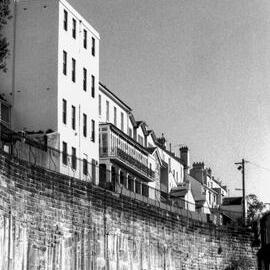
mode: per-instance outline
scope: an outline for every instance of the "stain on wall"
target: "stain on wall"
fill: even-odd
[[[0,157],[0,270],[127,270],[166,269],[175,270],[207,270],[226,269],[231,259],[247,255],[253,262],[251,269],[256,269],[256,250],[251,247],[252,237],[251,232],[245,229],[216,226],[202,222],[131,199],[82,181],[43,169],[15,159],[1,152]]]

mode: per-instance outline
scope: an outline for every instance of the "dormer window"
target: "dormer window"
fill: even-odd
[[[142,136],[140,135],[138,135],[138,142],[139,144],[144,145],[144,141]]]

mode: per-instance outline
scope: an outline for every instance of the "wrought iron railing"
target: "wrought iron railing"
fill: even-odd
[[[111,149],[109,152],[107,147],[102,147],[104,148],[100,148],[100,156],[103,157],[116,157],[120,159],[135,169],[138,170],[148,177],[152,178],[153,179],[155,178],[155,174],[153,170],[152,170],[142,163],[136,159],[126,152],[121,149],[117,147]]]

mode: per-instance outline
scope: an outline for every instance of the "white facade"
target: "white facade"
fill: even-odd
[[[158,152],[154,150],[148,150],[146,147],[146,130],[145,123],[140,121],[136,122],[132,114],[131,108],[127,105],[114,94],[104,85],[100,82],[99,91],[99,107],[100,159],[101,176],[100,181],[101,185],[106,185],[106,183],[119,184],[130,191],[134,192],[153,199],[160,198],[156,193],[156,189],[159,189],[160,177],[160,166],[161,161]]]
[[[219,207],[222,203],[223,197],[227,195],[227,191],[225,186],[224,186],[213,177],[211,169],[205,167],[204,162],[193,163],[193,167],[190,171],[190,176],[187,176],[187,180],[191,183],[192,192],[194,196],[195,201],[200,203],[202,205],[201,201],[205,201],[203,207],[204,211],[207,207],[210,209]],[[211,210],[207,210],[208,213]]]
[[[128,126],[129,116],[131,112],[131,109],[105,86],[100,83],[99,86],[98,100],[99,104],[98,106],[99,122],[102,123],[111,123],[123,132],[128,135]]]
[[[177,187],[172,188],[171,191],[171,199],[173,200],[174,204],[175,205],[184,209],[195,212],[196,208],[195,205],[195,201],[193,195],[191,191],[191,183],[189,183],[183,182],[185,183],[178,184]]]
[[[96,166],[99,158],[98,143],[98,93],[99,71],[99,35],[87,21],[64,0],[22,0],[17,2],[13,2],[11,8],[13,17],[6,29],[11,48],[11,56],[8,63],[8,72],[0,75],[0,90],[5,96],[14,108],[12,114],[12,128],[16,130],[46,130],[51,129],[60,135],[58,148],[63,152],[63,141],[67,146],[67,154],[76,153],[76,157],[85,160]],[[60,172],[92,181],[92,174],[83,176],[81,167],[83,162],[77,163],[73,169],[69,157],[66,165],[60,160]],[[95,172],[89,168],[94,176]]]
[[[182,163],[180,161],[178,157],[171,153],[167,150],[160,147],[158,147],[159,152],[162,160],[167,164],[167,168],[166,171],[164,169],[164,173],[162,176],[161,183],[166,186],[166,187],[168,191],[166,192],[170,192],[172,188],[177,187],[178,183],[183,183],[184,177],[184,167]]]

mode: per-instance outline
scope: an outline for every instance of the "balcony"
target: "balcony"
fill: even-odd
[[[10,126],[10,105],[6,102],[0,99],[0,120],[1,124],[2,124],[7,127],[9,128]]]
[[[117,147],[111,148],[109,152],[107,147],[105,147],[100,149],[100,158],[108,158],[112,159],[131,170],[137,174],[141,175],[140,176],[148,181],[154,181],[155,179],[155,172],[150,169],[142,163],[121,149]]]

